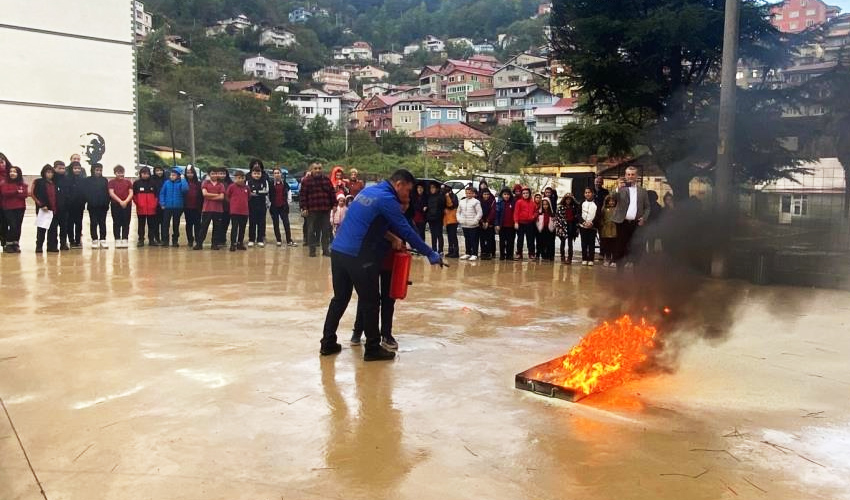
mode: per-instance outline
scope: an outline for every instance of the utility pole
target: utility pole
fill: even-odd
[[[194,116],[195,106],[193,98],[189,98],[189,105],[190,109],[189,120],[190,146],[190,152],[192,164],[193,168],[196,164],[195,134],[194,127]]]
[[[722,63],[717,155],[715,177],[714,208],[715,214],[720,216],[720,220],[726,220],[731,214],[731,208],[733,203],[732,166],[734,159],[736,92],[737,52],[739,32],[739,18],[740,0],[726,0],[725,5],[725,16]],[[727,273],[727,262],[726,245],[721,244],[712,259],[711,272],[714,277],[724,277]]]

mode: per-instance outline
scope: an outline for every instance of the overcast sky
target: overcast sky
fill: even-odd
[[[826,0],[827,5],[835,5],[841,7],[842,13],[846,13],[850,12],[850,0]]]

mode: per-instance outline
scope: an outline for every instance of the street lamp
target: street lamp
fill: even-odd
[[[196,104],[194,98],[184,91],[181,90],[177,93],[188,100],[189,106],[189,123],[190,145],[190,155],[193,168],[196,164],[195,136],[194,129],[194,111],[203,107],[202,103]]]

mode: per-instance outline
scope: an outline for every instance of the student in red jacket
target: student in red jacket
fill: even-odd
[[[225,198],[229,204],[229,211],[231,223],[231,240],[230,251],[243,250],[247,250],[244,244],[245,229],[247,224],[249,212],[249,200],[251,196],[251,190],[246,184],[245,174],[241,171],[237,171],[234,177],[235,182],[228,187],[226,191]]]
[[[37,228],[36,251],[37,254],[41,253],[46,237],[47,243],[47,251],[51,253],[59,252],[57,235],[58,236],[59,219],[56,215],[56,209],[58,205],[58,188],[55,182],[55,171],[53,166],[46,164],[41,171],[41,178],[34,181],[32,195],[37,211],[53,212],[52,222],[48,228]]]
[[[537,206],[531,197],[531,190],[526,187],[522,187],[521,196],[515,203],[514,216],[514,227],[517,233],[517,251],[516,258],[520,261],[523,257],[523,239],[527,240],[529,258],[534,260],[535,256]]]
[[[6,243],[3,249],[4,253],[20,253],[19,243],[22,223],[26,206],[26,200],[28,196],[28,186],[23,180],[21,169],[15,166],[7,166],[6,179],[0,186],[0,206],[2,210],[5,227]]]
[[[202,195],[204,199],[202,209],[202,219],[199,234],[195,242],[194,250],[201,250],[211,223],[213,225],[211,250],[220,250],[219,242],[223,239],[222,233],[224,230],[223,220],[224,206],[224,202],[226,187],[222,181],[225,177],[226,169],[216,167],[211,170],[209,174],[209,179],[204,181],[201,186],[202,190]]]
[[[158,201],[158,182],[151,178],[151,171],[149,167],[142,167],[139,172],[140,178],[133,183],[133,200],[136,205],[138,224],[138,238],[137,247],[144,247],[145,231],[145,227],[147,224],[149,244],[152,246],[157,246],[157,232],[158,228],[155,218],[157,213]]]

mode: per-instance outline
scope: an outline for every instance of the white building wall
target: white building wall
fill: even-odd
[[[101,162],[109,172],[115,164],[122,164],[132,172],[137,161],[135,63],[135,3],[131,0],[62,0],[60,9],[56,0],[32,0],[22,9],[19,0],[0,0],[0,11],[3,17],[0,29],[0,66],[5,74],[16,77],[0,79],[0,114],[10,126],[2,127],[2,151],[27,175],[37,175],[43,165],[58,159],[68,160],[71,154],[79,152],[88,171],[84,147],[94,138],[90,133],[100,134],[105,142],[106,150]],[[47,73],[74,77],[46,78]]]

